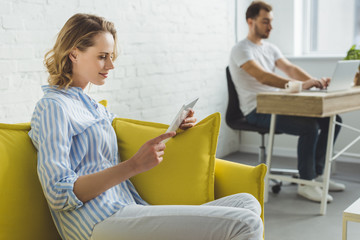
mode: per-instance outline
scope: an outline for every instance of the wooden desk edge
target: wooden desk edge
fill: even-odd
[[[257,94],[257,112],[259,113],[297,116],[318,117],[327,117],[342,113],[353,111],[360,109],[360,86],[346,91],[335,92],[331,93],[316,92],[312,93],[307,92],[295,93],[295,94],[277,91],[278,92],[265,92]]]

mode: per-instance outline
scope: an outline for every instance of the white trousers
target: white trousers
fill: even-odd
[[[196,206],[192,205],[156,205],[150,206],[134,205],[130,205],[123,208],[110,217],[97,224],[94,228],[91,240],[196,240],[256,240],[263,239],[263,223],[260,217],[261,207],[258,201],[251,194],[241,193],[222,198],[205,204]]]

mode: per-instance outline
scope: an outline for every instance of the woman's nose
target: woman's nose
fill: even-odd
[[[112,60],[110,57],[106,63],[106,67],[105,65],[106,69],[114,69],[114,65]]]

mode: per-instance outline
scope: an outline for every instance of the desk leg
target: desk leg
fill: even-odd
[[[329,128],[327,144],[327,150],[326,155],[324,172],[323,177],[323,194],[321,204],[320,214],[323,215],[327,214],[326,213],[327,203],[327,197],[329,186],[330,175],[333,147],[333,142],[335,126],[335,115],[334,115],[330,117],[329,124]]]
[[[347,238],[347,221],[343,216],[343,220],[342,233],[342,240],[346,240]]]
[[[275,130],[276,118],[276,114],[271,114],[271,118],[269,134],[269,140],[267,148],[266,164],[267,166],[267,173],[265,177],[265,186],[264,201],[266,202],[268,201],[269,187],[269,177],[268,177],[270,172],[271,160],[273,150],[273,146]]]

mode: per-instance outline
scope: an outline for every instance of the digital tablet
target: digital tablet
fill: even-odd
[[[196,98],[196,99],[187,104],[184,104],[180,109],[176,116],[173,120],[166,132],[167,133],[172,131],[176,131],[178,129],[182,122],[187,116],[191,108],[192,109],[194,107],[199,98]],[[165,143],[171,138],[166,138],[168,139],[163,140],[163,143]]]

